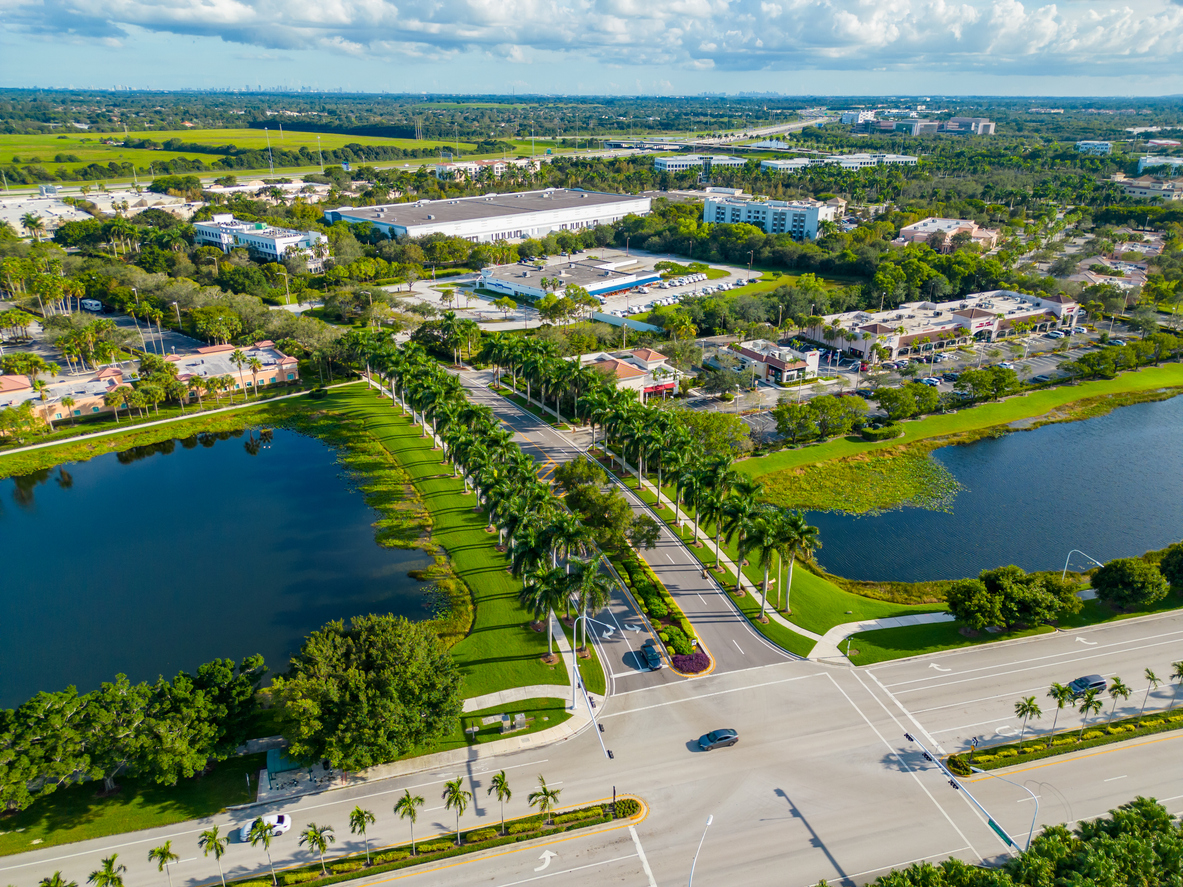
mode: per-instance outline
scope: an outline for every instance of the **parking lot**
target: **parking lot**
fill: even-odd
[[[726,292],[745,283],[748,276],[746,270],[722,269],[728,272],[727,276],[709,280],[704,272],[671,278],[661,283],[636,288],[606,297],[602,309],[604,313],[625,317],[644,313],[662,305],[673,305],[685,298],[718,292]],[[759,273],[752,273],[752,280],[758,279]],[[644,264],[651,264],[653,260],[647,259]]]

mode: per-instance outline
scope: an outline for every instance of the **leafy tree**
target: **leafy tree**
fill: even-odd
[[[913,392],[906,386],[898,388],[881,388],[876,390],[874,399],[880,407],[884,410],[891,421],[897,421],[916,415],[917,407]]]
[[[812,399],[810,403],[814,411],[819,438],[825,439],[848,433],[856,420],[866,413],[866,405],[861,399],[837,397],[833,395],[822,395]]]
[[[950,610],[957,619],[978,630],[994,625],[1008,627],[1020,624],[1032,625],[1047,622],[1061,615],[1078,611],[1081,605],[1073,584],[1059,581],[1057,577],[1028,574],[1017,566],[1008,566],[982,572],[977,579],[958,580],[950,585],[946,597]]]
[[[1183,588],[1183,543],[1174,543],[1168,547],[1159,565],[1160,571],[1173,588]]]
[[[1169,585],[1158,567],[1138,558],[1124,558],[1111,561],[1092,575],[1092,585],[1099,599],[1106,603],[1123,610],[1148,607],[1163,599],[1169,591]]]
[[[342,621],[331,622],[310,636],[292,662],[288,675],[275,681],[274,692],[283,702],[283,732],[290,742],[291,753],[298,758],[328,759],[337,767],[356,770],[395,759],[415,747],[451,731],[461,711],[460,673],[430,625],[384,614],[355,617],[347,627]]]
[[[584,455],[559,465],[552,476],[565,493],[569,493],[577,487],[585,485],[601,486],[606,483],[607,477],[603,468],[593,460]]]
[[[799,404],[795,402],[783,396],[771,413],[777,425],[778,433],[792,444],[814,439],[818,432],[817,416],[810,400]]]

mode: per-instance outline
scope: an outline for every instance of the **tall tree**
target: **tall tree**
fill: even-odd
[[[1066,685],[1059,683],[1053,683],[1049,689],[1047,695],[1056,702],[1056,710],[1052,729],[1048,736],[1048,742],[1049,746],[1054,736],[1059,714],[1067,704],[1073,701],[1073,692],[1071,688]]]
[[[272,876],[273,885],[278,885],[278,883],[270,850],[270,846],[274,836],[272,828],[262,817],[257,817],[253,822],[248,832],[248,840],[252,847],[262,846],[267,856]]]
[[[1019,743],[1020,749],[1025,733],[1025,728],[1029,718],[1034,718],[1039,719],[1042,715],[1042,711],[1034,696],[1031,696],[1023,698],[1016,702],[1014,708],[1016,717],[1022,718],[1022,725]]]
[[[225,854],[228,841],[227,837],[220,835],[219,826],[215,825],[199,834],[198,845],[206,858],[212,853],[215,857],[223,887],[225,887],[225,878],[220,858]]]
[[[157,863],[158,871],[166,872],[170,887],[172,886],[170,865],[173,863],[179,861],[179,856],[171,850],[171,841],[166,841],[163,845],[153,848],[148,851],[148,861]]]
[[[463,777],[456,777],[455,779],[446,782],[442,797],[445,802],[445,808],[456,812],[456,841],[458,847],[461,843],[460,818],[465,811],[472,797],[472,793],[462,789]]]
[[[327,870],[324,857],[329,845],[335,841],[333,828],[329,825],[319,825],[311,821],[301,834],[299,844],[307,847],[318,854],[322,868],[322,874],[327,876]]]
[[[350,829],[353,834],[361,834],[365,845],[366,859],[366,865],[370,866],[370,855],[367,830],[370,825],[374,824],[375,820],[375,816],[371,811],[364,809],[356,805],[350,814]]]
[[[394,806],[393,811],[399,818],[408,820],[410,824],[411,848],[411,856],[415,855],[414,825],[417,820],[418,810],[425,802],[424,796],[412,795],[409,790],[404,790],[404,795],[398,799]]]
[[[117,863],[118,854],[112,854],[111,856],[103,858],[99,869],[90,873],[87,880],[96,887],[124,887],[123,875],[128,871],[125,865]]]
[[[539,775],[538,780],[539,786],[537,790],[529,794],[527,799],[530,807],[537,807],[548,823],[553,822],[553,811],[557,805],[562,790],[548,787],[543,776]]]
[[[505,835],[505,824],[504,803],[512,798],[512,793],[505,770],[501,770],[500,772],[492,777],[491,783],[487,791],[487,795],[495,794],[500,804],[501,810],[501,834]]]
[[[1112,701],[1111,713],[1106,723],[1111,723],[1115,713],[1116,705],[1118,699],[1127,700],[1131,694],[1130,688],[1122,681],[1120,677],[1114,676],[1109,686],[1108,691]]]
[[[1157,688],[1161,682],[1153,670],[1145,668],[1144,676],[1148,683],[1144,696],[1143,704],[1141,707],[1137,724],[1140,726],[1148,700],[1149,693]]]

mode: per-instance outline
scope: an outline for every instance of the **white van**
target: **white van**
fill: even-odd
[[[83,310],[94,312],[101,312],[103,307],[101,301],[93,299],[82,299],[79,304]]]

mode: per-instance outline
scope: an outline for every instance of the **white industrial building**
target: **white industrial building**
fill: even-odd
[[[538,237],[557,231],[573,231],[617,222],[629,215],[647,215],[651,208],[651,199],[646,197],[568,189],[549,188],[535,191],[468,197],[364,207],[343,207],[324,213],[329,224],[341,220],[353,223],[367,223],[391,237],[420,237],[436,233],[464,238],[475,243]]]
[[[197,246],[214,246],[228,253],[235,248],[246,248],[253,256],[279,263],[288,251],[303,250],[308,252],[309,269],[318,270],[322,264],[323,257],[316,254],[316,245],[324,243],[327,249],[328,238],[322,233],[311,231],[302,231],[273,227],[261,222],[249,222],[236,220],[232,214],[214,214],[210,221],[194,222],[195,242]]]
[[[760,228],[770,234],[789,234],[798,240],[816,239],[820,222],[836,220],[839,213],[838,207],[810,199],[794,201],[781,201],[742,195],[717,196],[711,195],[704,200],[703,221],[713,223],[746,223]]]
[[[1112,143],[1108,141],[1084,140],[1076,142],[1075,146],[1078,153],[1097,156],[1108,155],[1112,153]]]
[[[1139,175],[1146,169],[1161,166],[1169,166],[1172,172],[1183,166],[1183,156],[1153,155],[1146,155],[1139,158],[1138,169]]]
[[[679,172],[694,169],[701,169],[708,170],[714,167],[727,167],[736,168],[743,167],[746,162],[743,158],[725,155],[703,155],[690,154],[659,157],[654,159],[654,169],[659,172]]]
[[[795,158],[761,161],[761,169],[777,172],[792,172],[811,166],[836,165],[844,169],[857,169],[885,165],[904,165],[915,166],[919,159],[912,155],[855,153],[846,155],[835,155],[824,157]]]
[[[602,296],[661,281],[660,273],[642,268],[633,258],[612,261],[596,259],[565,260],[549,265],[524,261],[509,265],[487,266],[480,271],[479,286],[493,291],[518,298],[539,299],[552,291],[562,292],[569,286],[579,286],[593,296]]]

